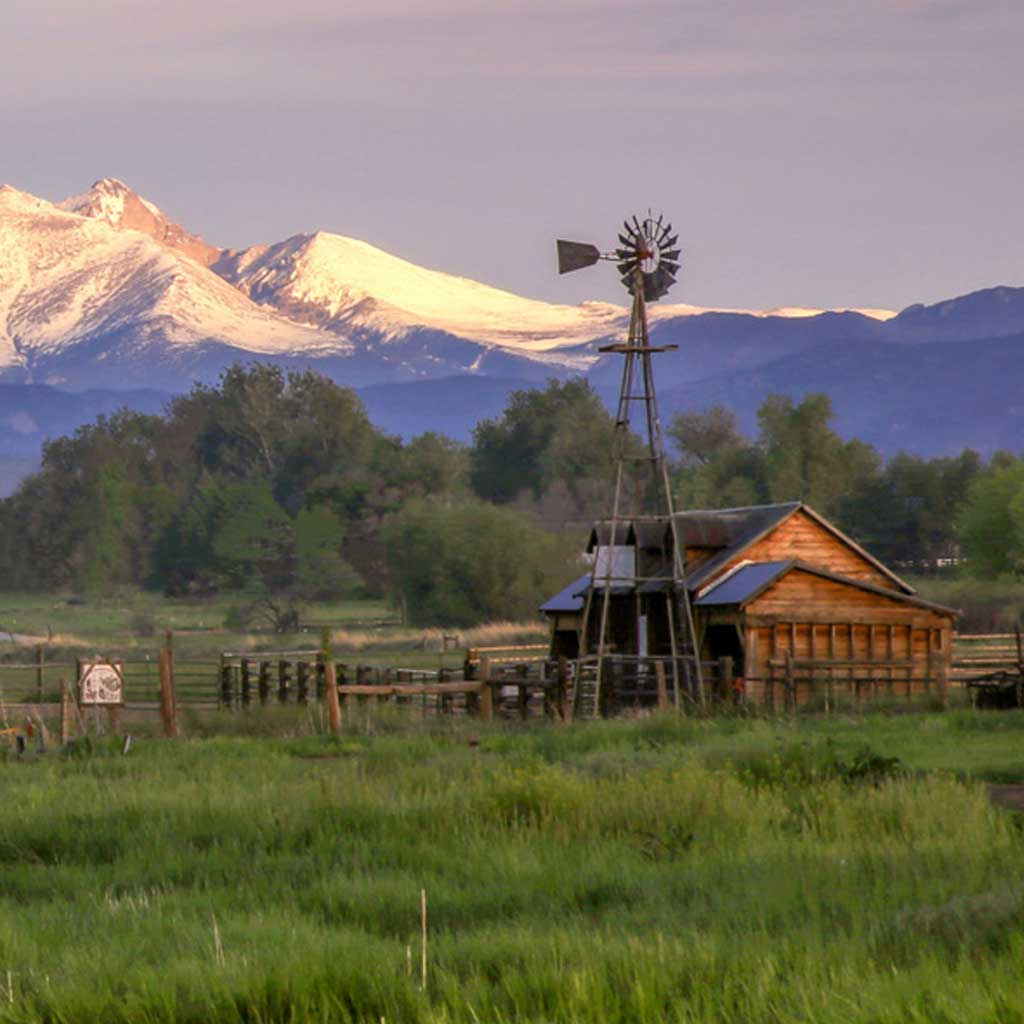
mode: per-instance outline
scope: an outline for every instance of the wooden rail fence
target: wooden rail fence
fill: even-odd
[[[575,664],[549,658],[546,644],[469,648],[461,666],[435,669],[372,666],[325,659],[316,651],[225,652],[219,659],[181,660],[174,657],[170,636],[165,651],[177,705],[230,708],[323,701],[327,695],[328,668],[332,667],[341,703],[385,702],[433,713],[571,719]],[[898,699],[932,691],[945,700],[948,694],[994,672],[1019,673],[1024,688],[1024,657],[1017,634],[956,635],[947,661],[936,652],[923,673],[910,659],[847,659],[797,658],[785,652],[769,661],[768,679],[741,681],[730,657],[703,664],[710,705],[721,707],[744,700],[776,709],[791,708],[814,698],[828,710],[845,696],[858,704],[883,696]],[[38,646],[27,661],[0,662],[0,704],[59,703],[63,682],[73,687],[79,675],[74,660],[48,660],[46,647]],[[688,695],[674,693],[672,669],[663,658],[619,658],[611,667],[616,699],[603,710],[611,714],[632,708],[685,706]],[[159,706],[165,683],[161,676],[161,655],[126,659],[124,671],[128,710]]]

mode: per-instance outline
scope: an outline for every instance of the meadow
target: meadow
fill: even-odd
[[[279,708],[212,715],[189,723],[187,741],[138,737],[126,756],[116,738],[81,741],[65,752],[8,756],[0,764],[0,1022],[537,1021],[843,1021],[1024,1021],[1019,965],[1024,948],[1024,841],[1016,815],[992,806],[984,780],[1024,781],[1024,714],[968,711],[797,719],[651,717],[564,727],[425,720],[381,709],[351,713],[340,736],[326,736],[315,712]],[[422,986],[420,898],[426,891],[428,926],[426,986]]]

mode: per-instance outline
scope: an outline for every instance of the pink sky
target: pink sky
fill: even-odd
[[[173,4],[121,0],[6,0],[0,52],[0,179],[53,199],[80,190],[102,175],[122,177],[214,243],[240,245],[319,228],[363,238],[413,260],[547,299],[617,298],[614,276],[559,279],[553,273],[552,238],[566,234],[610,242],[615,223],[632,208],[664,208],[682,231],[688,261],[673,300],[726,305],[905,305],[999,283],[1024,285],[1024,215],[1017,195],[1024,156],[1024,7],[1016,0],[874,0],[819,2],[704,0],[652,2],[397,0],[179,1]]]

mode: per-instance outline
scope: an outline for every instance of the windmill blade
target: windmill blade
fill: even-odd
[[[666,239],[672,230],[672,225],[666,222],[661,229],[659,237],[659,245],[663,245]]]
[[[600,258],[600,250],[592,244],[568,241],[560,239],[556,241],[558,258],[558,274],[568,273],[594,265]]]
[[[645,276],[644,285],[644,298],[650,302],[656,301],[666,294],[675,280],[671,274],[659,267],[655,272]]]
[[[627,247],[633,247],[635,243],[633,239],[629,236],[625,236],[619,232],[618,237],[620,244]]]
[[[665,240],[662,247],[666,249],[670,249],[677,246],[679,237],[678,234],[675,234]]]
[[[681,250],[677,248],[669,250],[661,249],[661,259],[671,261],[678,260],[681,254]]]
[[[643,230],[638,219],[635,213],[632,217],[636,230],[635,234],[639,238],[643,238]]]

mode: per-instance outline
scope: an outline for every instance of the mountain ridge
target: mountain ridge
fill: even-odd
[[[237,250],[221,250],[181,226],[119,179],[103,178],[84,194],[56,203],[0,185],[0,382],[44,383],[68,390],[122,391],[133,404],[133,391],[182,392],[195,381],[210,382],[234,362],[268,361],[288,370],[314,369],[359,390],[379,427],[405,435],[437,428],[466,441],[477,419],[499,414],[512,390],[583,374],[608,401],[614,400],[622,368],[619,359],[597,351],[627,330],[628,310],[610,303],[551,304],[411,263],[364,242],[321,231]],[[651,338],[655,344],[679,348],[658,358],[657,379],[665,413],[722,402],[734,406],[748,425],[766,388],[797,396],[810,390],[832,394],[842,430],[859,432],[888,453],[902,445],[923,454],[955,444],[958,436],[986,451],[1024,434],[1010,384],[1023,378],[1024,289],[1003,285],[900,311],[785,308],[755,312],[658,303],[649,308]],[[0,408],[0,457],[32,458],[31,438]],[[44,434],[68,421],[58,415]]]

